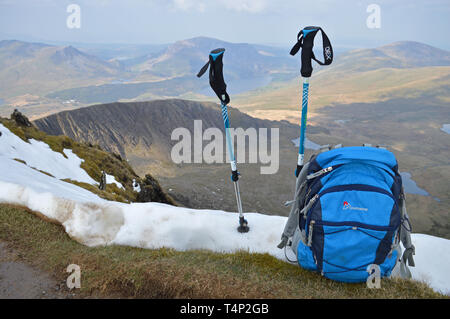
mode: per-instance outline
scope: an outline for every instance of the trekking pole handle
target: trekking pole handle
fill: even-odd
[[[313,69],[312,67],[313,49],[315,33],[311,34],[307,34],[303,36],[303,40],[301,56],[301,75],[304,77],[310,77],[312,73]]]
[[[302,170],[304,165],[300,165],[298,163],[295,171],[295,177],[297,178],[299,175],[301,171]]]
[[[198,73],[196,77],[201,77],[205,73],[209,66],[209,79],[210,85],[213,90],[216,94],[220,100],[222,104],[229,104],[230,100],[229,96],[226,90],[227,85],[224,80],[223,73],[223,57],[225,50],[224,48],[217,48],[219,49],[212,50],[209,55],[209,60],[201,69]]]

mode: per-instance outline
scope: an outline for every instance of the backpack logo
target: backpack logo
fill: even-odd
[[[343,210],[353,210],[364,211],[368,211],[368,209],[363,207],[356,207],[352,206],[347,202],[349,201],[344,201],[343,206]]]

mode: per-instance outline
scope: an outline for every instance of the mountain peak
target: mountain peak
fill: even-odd
[[[82,55],[86,55],[74,47],[70,45],[64,47],[60,50],[58,50],[67,56]]]
[[[47,47],[51,47],[51,45],[46,44],[42,43],[32,42],[28,42],[12,39],[8,40],[1,40],[0,43],[0,48],[16,48],[20,50],[21,48],[26,50],[33,49],[39,49]]]
[[[382,46],[376,49],[390,57],[401,60],[408,65],[415,66],[433,66],[450,65],[450,52],[432,46],[424,43],[413,41],[398,41]]]
[[[449,55],[449,52],[441,49],[421,42],[413,41],[397,41],[382,46],[376,49],[378,49],[383,51],[388,50],[396,50],[413,51],[411,50],[418,51],[425,51],[423,50],[432,51],[439,51],[444,52]]]

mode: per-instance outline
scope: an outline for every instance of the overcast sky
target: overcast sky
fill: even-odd
[[[23,40],[112,43],[167,43],[198,36],[207,36],[233,42],[243,42],[269,44],[290,45],[294,42],[299,28],[309,25],[318,25],[323,27],[336,47],[373,47],[399,40],[413,40],[423,42],[446,49],[450,49],[449,35],[450,27],[450,0],[374,0],[366,1],[342,0],[141,0],[0,0],[0,39],[11,38],[18,38]],[[66,8],[71,4],[78,4],[81,10],[81,28],[68,28],[66,22],[69,15]],[[380,28],[368,28],[366,21],[370,14],[366,11],[370,4],[377,4],[380,9]]]

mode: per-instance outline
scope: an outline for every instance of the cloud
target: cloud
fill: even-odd
[[[204,12],[206,9],[206,5],[204,1],[202,0],[173,0],[173,4],[175,8],[180,10],[187,11],[193,10],[194,11]]]
[[[255,13],[259,13],[267,9],[268,5],[267,0],[218,0],[214,1],[208,0],[172,0],[172,5],[176,10],[187,11],[192,11],[205,12],[206,10],[217,9],[224,10],[222,9],[238,12]]]
[[[225,8],[239,12],[259,13],[260,12],[264,11],[267,7],[267,1],[265,0],[220,0],[220,2]]]

